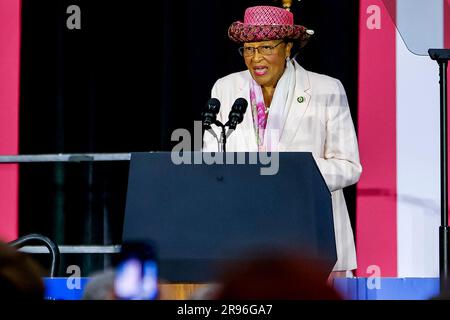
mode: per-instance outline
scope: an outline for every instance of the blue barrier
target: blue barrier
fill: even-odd
[[[345,299],[352,300],[427,300],[436,296],[439,294],[439,278],[354,278],[344,278],[340,279],[335,279],[333,284],[334,288],[342,294]]]
[[[80,300],[82,297],[83,291],[86,285],[90,278],[80,278],[70,277],[68,278],[44,278],[45,294],[45,299],[50,300]]]
[[[340,292],[345,299],[352,300],[427,300],[439,294],[439,278],[345,278],[340,279],[335,279],[333,284],[334,288]],[[70,277],[68,278],[44,278],[44,282],[46,290],[45,297],[49,300],[77,300],[81,299],[84,289],[90,278],[78,278]]]

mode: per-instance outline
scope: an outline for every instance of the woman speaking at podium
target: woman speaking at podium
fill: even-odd
[[[295,25],[292,13],[282,8],[269,6],[257,6],[246,9],[243,23],[239,21],[232,23],[228,30],[228,36],[233,41],[241,44],[239,51],[248,70],[228,75],[218,80],[212,88],[212,97],[218,99],[222,106],[217,116],[219,121],[226,120],[234,101],[241,97],[245,98],[249,103],[242,122],[230,136],[227,142],[227,151],[240,152],[270,151],[289,152],[311,152],[332,194],[332,200],[335,230],[337,255],[338,259],[333,271],[334,276],[347,275],[357,267],[354,238],[342,189],[358,182],[362,169],[359,159],[358,145],[345,91],[340,81],[330,77],[305,70],[290,56],[294,43],[304,46],[313,32],[300,25]],[[217,151],[217,140],[210,134],[204,134],[204,151]]]

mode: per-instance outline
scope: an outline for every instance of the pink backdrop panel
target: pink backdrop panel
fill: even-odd
[[[20,30],[21,18],[20,14],[21,4],[21,0],[0,0],[0,154],[5,155],[18,154],[18,135],[19,91],[20,49]],[[18,236],[18,169],[17,165],[0,165],[0,239],[6,241],[12,240]]]
[[[370,276],[374,270],[380,270],[383,277],[397,277],[397,244],[396,173],[396,36],[395,25],[389,11],[395,14],[395,6],[387,10],[382,0],[360,0],[359,77],[358,120],[358,135],[361,161],[363,168],[361,179],[357,186],[356,243],[357,248],[358,266],[357,275],[363,277]],[[388,5],[396,5],[392,0]]]

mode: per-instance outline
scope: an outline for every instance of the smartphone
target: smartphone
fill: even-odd
[[[155,300],[158,296],[158,264],[156,252],[154,244],[149,241],[136,241],[134,242],[126,242],[122,244],[121,250],[115,271],[114,288],[114,292],[117,299],[126,300]]]

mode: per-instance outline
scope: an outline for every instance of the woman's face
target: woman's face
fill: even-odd
[[[266,87],[266,86],[275,87],[278,81],[281,77],[285,68],[286,58],[290,56],[290,52],[292,47],[292,43],[287,43],[281,40],[272,40],[270,41],[266,41],[246,43],[244,44],[244,55],[245,63],[255,81],[260,85]],[[271,51],[273,52],[270,54],[262,54],[256,49],[258,46],[260,51]],[[249,55],[248,51],[252,49],[245,49],[252,46],[255,54]],[[271,50],[270,47],[275,47]]]

